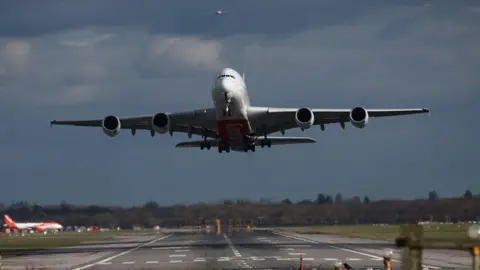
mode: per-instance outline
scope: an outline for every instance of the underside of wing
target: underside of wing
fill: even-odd
[[[101,127],[106,135],[113,137],[118,135],[122,129],[131,129],[133,136],[137,130],[146,130],[150,131],[152,136],[156,133],[162,134],[169,133],[173,134],[175,132],[187,133],[190,137],[193,135],[204,136],[208,138],[217,138],[215,114],[213,109],[202,109],[193,111],[177,113],[158,113],[153,115],[149,115],[130,117],[118,117],[111,115],[102,119],[84,120],[71,120],[51,121],[51,125],[83,126],[84,127]]]
[[[336,123],[340,124],[344,129],[345,123],[349,122],[354,126],[358,128],[364,128],[367,124],[370,117],[385,117],[420,114],[430,112],[430,110],[425,108],[399,109],[366,109],[362,107],[356,107],[352,109],[334,109],[284,108],[274,108],[254,107],[249,109],[248,113],[254,127],[255,133],[258,135],[269,134],[277,132],[283,132],[289,129],[298,128],[304,130],[316,125],[320,126],[324,130],[326,125]]]

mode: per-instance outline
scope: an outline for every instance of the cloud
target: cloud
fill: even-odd
[[[417,1],[395,3],[384,1],[303,1],[301,5],[296,2],[281,0],[274,6],[262,1],[249,4],[226,2],[220,8],[233,12],[223,17],[206,15],[218,9],[218,5],[192,1],[186,7],[175,2],[149,1],[139,6],[124,0],[51,2],[46,0],[27,9],[13,1],[0,4],[0,75],[0,115],[6,128],[0,135],[3,142],[6,175],[35,187],[28,190],[13,186],[2,198],[38,198],[45,201],[44,183],[56,188],[63,182],[62,195],[78,201],[85,201],[83,194],[91,194],[91,185],[98,185],[89,202],[105,200],[104,192],[120,195],[124,203],[141,202],[145,197],[160,198],[166,202],[178,199],[177,190],[194,201],[216,195],[204,189],[201,196],[198,192],[204,185],[217,186],[224,197],[253,196],[289,197],[293,199],[315,196],[316,191],[334,193],[340,190],[346,195],[385,194],[381,187],[386,180],[400,196],[419,196],[436,187],[440,194],[451,194],[467,186],[475,190],[475,155],[479,150],[474,140],[479,136],[479,128],[474,124],[479,100],[480,47],[478,6],[439,0],[427,7]],[[318,139],[316,145],[280,147],[256,152],[252,160],[240,155],[223,156],[217,153],[174,149],[173,144],[188,137],[179,134],[151,139],[147,133],[132,138],[127,131],[115,139],[106,138],[100,130],[69,128],[47,129],[49,119],[60,119],[101,117],[107,114],[131,115],[184,110],[212,105],[209,90],[216,71],[223,67],[231,67],[245,73],[253,105],[265,106],[312,107],[431,107],[432,117],[415,116],[372,120],[368,128],[360,130],[349,127],[343,132],[338,125],[329,126],[325,132],[313,128],[306,133],[288,131],[289,136],[299,133]],[[224,178],[214,176],[192,182],[205,167],[212,163],[221,165],[217,175],[228,175],[232,185],[225,186]],[[157,180],[159,169],[165,180],[174,179],[178,189]],[[249,168],[249,176],[232,174],[241,164]],[[315,168],[322,164],[321,182],[311,168]],[[127,181],[138,177],[138,170],[143,174],[133,187]],[[60,169],[52,171],[47,164],[55,164]],[[274,179],[268,185],[257,179]],[[129,195],[135,187],[141,196]],[[65,149],[74,154],[65,159]],[[407,184],[419,184],[414,191]],[[183,188],[192,185],[191,194]],[[74,190],[68,186],[79,182]]]

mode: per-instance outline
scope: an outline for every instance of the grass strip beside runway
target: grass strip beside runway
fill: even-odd
[[[131,231],[110,231],[108,232],[66,232],[55,234],[42,234],[38,233],[32,234],[27,234],[23,236],[13,234],[9,236],[5,234],[0,235],[0,255],[5,257],[14,255],[16,254],[21,255],[22,251],[32,251],[45,250],[78,245],[83,243],[113,240],[116,237],[136,235],[143,235],[146,233],[138,233]]]
[[[348,236],[367,238],[389,241],[394,241],[396,237],[398,237],[400,233],[400,225],[354,225],[348,226],[339,225],[335,226],[324,226],[290,227],[277,227],[271,229],[307,234],[316,234],[323,233]],[[423,225],[424,229],[424,237],[429,238],[436,238],[459,239],[467,238],[467,232],[471,224],[430,224],[426,225]]]

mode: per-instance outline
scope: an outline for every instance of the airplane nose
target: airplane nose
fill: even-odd
[[[225,91],[231,91],[234,86],[234,82],[231,79],[227,78],[221,78],[216,82],[216,86],[215,86],[218,90]]]

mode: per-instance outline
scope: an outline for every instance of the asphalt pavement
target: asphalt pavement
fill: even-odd
[[[383,269],[382,256],[386,249],[394,250],[394,256],[393,269],[399,266],[399,252],[390,244],[380,241],[360,239],[328,235],[305,235],[265,232],[235,232],[224,234],[176,233],[161,235],[154,235],[140,239],[131,239],[125,238],[124,243],[120,241],[109,243],[102,243],[107,246],[96,245],[92,247],[84,246],[74,249],[72,253],[31,256],[3,260],[5,269],[25,269],[25,265],[15,265],[15,259],[20,262],[30,261],[34,262],[33,257],[42,258],[44,266],[47,260],[49,269],[69,269],[73,270],[94,269],[219,269],[223,268],[240,269],[250,269],[257,268],[262,269],[299,267],[301,255],[306,269],[319,268],[332,269],[335,262],[339,261],[348,263],[355,269]],[[457,269],[468,269],[470,262],[469,257],[461,257],[457,254],[441,251],[444,253],[427,253],[425,262],[430,269],[449,269],[444,267],[453,267]],[[85,252],[79,253],[82,248]]]

